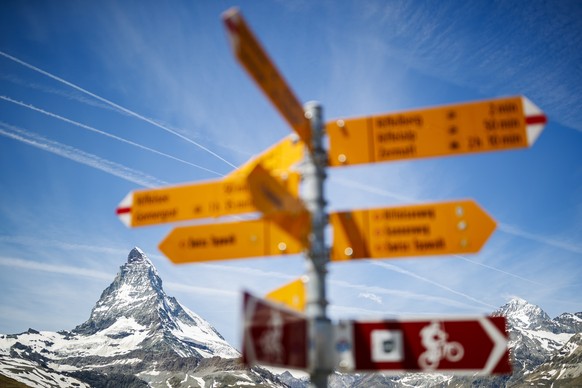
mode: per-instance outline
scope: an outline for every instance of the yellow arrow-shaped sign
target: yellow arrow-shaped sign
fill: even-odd
[[[127,226],[132,227],[151,225],[188,220],[256,212],[261,210],[255,204],[246,176],[237,176],[225,179],[208,181],[199,183],[132,191],[122,200],[117,209],[117,215]],[[278,190],[275,195],[284,192],[287,197],[298,197],[300,176],[296,173],[289,173],[286,180],[279,181],[271,176],[268,181],[268,188],[274,187]],[[276,189],[266,190],[268,193]],[[263,175],[261,170],[258,174]],[[261,201],[262,197],[257,200]]]
[[[291,234],[267,218],[256,220],[180,227],[173,229],[167,237],[160,243],[159,248],[171,261],[177,264],[182,263],[200,262],[231,259],[268,256],[300,253],[304,248],[305,239]]]
[[[258,155],[253,157],[237,169],[231,172],[227,177],[242,176],[247,176],[254,169],[256,165],[260,164],[274,176],[280,177],[286,176],[291,168],[303,159],[305,148],[303,143],[298,140],[297,135],[293,134],[286,137]]]
[[[330,141],[329,162],[331,166],[338,166],[461,154],[521,148],[531,146],[540,134],[546,122],[546,117],[542,111],[525,97],[514,97],[475,102],[351,119],[342,119],[329,122],[326,127]]]
[[[279,112],[307,146],[311,147],[311,130],[310,123],[305,117],[303,108],[298,100],[249,27],[238,9],[233,8],[223,13],[223,18],[229,38],[235,57],[274,105]]]
[[[264,214],[271,214],[279,212],[284,212],[292,214],[298,214],[306,212],[303,202],[299,199],[297,193],[289,191],[286,185],[282,184],[281,181],[272,176],[261,164],[257,164],[249,174],[247,178],[254,206]],[[291,174],[288,179],[292,178],[297,181],[299,178],[298,174]]]
[[[266,299],[283,304],[292,309],[301,312],[305,311],[306,295],[305,285],[307,281],[306,277],[301,277],[286,284],[272,291],[266,295]]]
[[[496,222],[472,200],[455,201],[400,207],[371,209],[332,213],[329,218],[333,229],[333,246],[331,252],[331,261],[337,261],[368,258],[375,259],[435,255],[471,253],[478,252],[495,229]]]

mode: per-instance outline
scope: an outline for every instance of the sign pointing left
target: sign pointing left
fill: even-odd
[[[160,243],[159,248],[171,261],[177,264],[192,262],[200,262],[251,257],[268,256],[299,253],[304,249],[304,242],[302,236],[297,237],[290,234],[276,223],[268,219],[246,221],[181,227],[176,228]]]
[[[121,221],[129,227],[135,227],[197,219],[216,217],[254,212],[260,211],[255,204],[246,176],[236,176],[227,179],[209,181],[201,183],[132,191],[120,203],[116,212]],[[297,196],[299,189],[299,175],[292,172],[282,184],[291,195]]]

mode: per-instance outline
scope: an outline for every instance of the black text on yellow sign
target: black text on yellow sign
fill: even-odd
[[[433,255],[475,253],[480,250],[496,227],[495,221],[472,200],[457,201],[389,208],[382,208],[332,213],[329,218],[333,229],[333,246],[331,252],[331,261],[337,261],[368,258],[376,259]]]
[[[160,224],[195,219],[199,219],[256,212],[260,211],[255,204],[246,176],[233,176],[226,179],[209,181],[201,183],[134,191],[129,193],[120,204],[117,209],[117,215],[127,226],[134,227]],[[295,173],[290,173],[279,183],[289,194],[298,197],[300,176]]]
[[[521,148],[531,146],[541,132],[546,121],[546,117],[541,110],[525,97],[514,97],[446,106],[351,119],[342,119],[330,122],[325,126],[330,139],[329,162],[331,166],[338,166],[461,154]]]
[[[159,248],[173,263],[184,263],[267,256],[301,253],[305,247],[304,240],[290,233],[271,220],[267,219],[182,227],[175,228],[161,243]]]

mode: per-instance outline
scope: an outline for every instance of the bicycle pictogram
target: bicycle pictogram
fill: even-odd
[[[458,342],[447,342],[448,338],[448,334],[445,331],[440,321],[434,321],[420,330],[420,336],[422,337],[421,342],[426,351],[421,354],[418,360],[418,364],[422,369],[435,370],[443,359],[452,362],[458,362],[464,357],[464,347]]]

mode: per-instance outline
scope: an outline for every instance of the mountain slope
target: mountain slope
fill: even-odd
[[[556,387],[561,386],[565,386],[578,387],[582,386],[582,332],[576,334],[557,352],[546,362],[537,367],[533,372],[526,374],[523,380],[524,385],[539,386],[543,385]]]
[[[242,365],[238,351],[229,345],[211,325],[164,292],[161,280],[154,266],[141,250],[134,248],[112,283],[104,291],[94,307],[88,320],[70,331],[42,332],[30,329],[26,332],[12,335],[0,335],[0,372],[2,384],[10,384],[14,381],[37,387],[109,387],[113,386],[134,387],[199,387],[244,385],[258,387],[307,386],[307,381],[295,379],[286,374],[279,378],[262,368],[247,369]],[[519,298],[514,298],[492,314],[507,317],[510,339],[509,343],[514,369],[512,376],[474,378],[437,374],[407,374],[396,376],[377,374],[334,374],[330,379],[330,387],[403,387],[407,386],[428,387],[454,387],[477,386],[506,387],[531,385],[582,386],[582,313],[566,313],[552,319],[540,308]]]
[[[511,376],[498,376],[474,378],[440,374],[409,373],[398,376],[379,374],[360,374],[346,375],[334,374],[330,380],[330,386],[335,388],[354,387],[468,387],[511,387],[551,385],[555,387],[561,386],[582,387],[582,313],[565,313],[552,320],[541,308],[520,298],[513,298],[506,304],[495,311],[492,315],[506,317],[510,339],[509,344],[514,372]]]
[[[570,339],[574,332],[574,328],[552,319],[540,308],[520,298],[514,298],[494,312],[493,315],[504,315],[507,319],[510,338],[509,345],[512,353],[514,372],[508,384],[521,378],[525,373],[530,372],[551,358],[552,354],[560,350]]]
[[[126,387],[159,386],[204,386],[238,384],[258,386],[283,386],[276,378],[262,369],[247,370],[241,363],[239,352],[227,343],[211,325],[196,314],[182,306],[176,299],[168,296],[163,289],[161,279],[152,263],[139,248],[133,248],[112,283],[104,291],[94,307],[88,320],[70,331],[42,332],[30,329],[26,332],[15,335],[0,335],[0,373],[17,381],[36,386],[76,386],[83,387],[85,382],[93,386],[122,386]],[[31,377],[38,379],[32,384]]]
[[[140,343],[140,349],[166,351],[173,351],[183,357],[202,358],[216,356],[229,358],[240,357],[238,351],[231,347],[213,327],[194,313],[180,305],[175,299],[166,295],[162,287],[162,282],[154,266],[141,250],[134,248],[129,254],[127,263],[123,265],[112,284],[105,289],[92,311],[89,320],[73,329],[73,333],[82,336],[105,336],[109,338]]]

